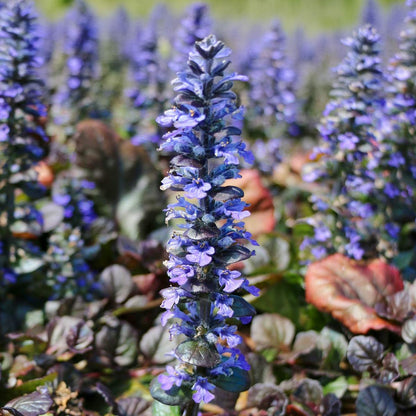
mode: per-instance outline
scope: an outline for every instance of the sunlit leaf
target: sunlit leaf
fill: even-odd
[[[397,269],[380,260],[373,260],[366,263],[354,261],[340,254],[336,254],[311,264],[308,268],[305,279],[306,300],[314,305],[320,310],[331,313],[333,317],[341,322],[355,333],[365,333],[372,329],[380,330],[387,329],[396,333],[400,331],[400,327],[378,316],[374,308],[377,303],[389,296],[404,289],[403,281]]]
[[[253,318],[251,329],[251,337],[255,343],[257,349],[259,350],[267,348],[286,349],[291,345],[295,334],[295,327],[290,320],[278,314],[261,314]]]
[[[125,267],[116,264],[108,267],[104,269],[100,276],[100,282],[102,290],[106,296],[113,300],[119,304],[123,303],[129,296],[133,292],[134,285],[131,274]]]
[[[179,406],[170,406],[162,403],[158,401],[155,401],[152,405],[152,415],[155,416],[179,416],[181,415],[180,408]]]

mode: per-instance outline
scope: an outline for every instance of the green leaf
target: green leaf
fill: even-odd
[[[233,392],[238,393],[245,391],[249,389],[251,384],[249,373],[245,370],[238,368],[233,368],[233,374],[230,376],[220,376],[213,380],[213,384],[220,388],[229,392]]]
[[[32,393],[37,388],[55,380],[58,374],[54,372],[47,375],[41,378],[33,379],[11,389],[8,389],[4,391],[0,390],[1,400],[10,400],[16,398],[25,394]]]
[[[342,398],[348,388],[348,382],[345,376],[341,376],[322,387],[324,395],[326,395],[330,393],[332,393],[338,397],[338,398]]]
[[[44,265],[44,261],[42,259],[34,257],[30,258],[31,257],[25,257],[19,260],[19,261],[14,268],[14,271],[18,274],[24,274],[33,273]]]
[[[300,306],[302,306],[300,299],[304,299],[304,293],[298,285],[293,285],[283,280],[277,282],[271,287],[266,290],[262,295],[253,302],[253,306],[263,312],[277,313],[290,319],[297,327],[299,322],[299,315]]]
[[[406,251],[400,252],[397,256],[393,258],[393,265],[397,267],[400,270],[402,270],[409,266],[410,266],[411,263],[415,254],[415,253],[414,249]]]
[[[178,345],[175,351],[179,359],[184,362],[202,367],[213,368],[221,362],[221,357],[217,350],[215,345],[208,342],[204,337],[200,337],[193,340],[187,340]]]
[[[172,406],[166,405],[158,401],[154,401],[153,405],[152,406],[152,415],[155,416],[180,416],[180,407],[178,406]]]
[[[48,202],[41,207],[39,211],[42,215],[43,219],[43,232],[47,233],[57,228],[59,224],[63,221],[64,217],[64,208],[61,206],[53,202]]]

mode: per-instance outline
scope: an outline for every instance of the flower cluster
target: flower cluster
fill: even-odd
[[[94,183],[85,179],[79,179],[71,176],[69,177],[63,177],[55,182],[52,192],[52,198],[54,202],[64,208],[64,215],[65,221],[70,223],[74,227],[78,227],[82,230],[87,230],[97,217],[94,207],[94,203],[87,193],[92,191],[96,188]]]
[[[302,244],[302,249],[311,248],[315,256],[322,257],[329,252],[340,251],[355,259],[360,259],[375,252],[386,252],[388,244],[382,244],[389,238],[379,225],[388,222],[382,211],[386,197],[378,188],[377,177],[378,159],[376,155],[379,149],[375,135],[377,120],[384,106],[383,91],[384,77],[381,68],[378,48],[379,36],[374,28],[366,24],[353,35],[342,42],[351,49],[346,57],[336,69],[337,77],[331,92],[332,99],[327,105],[319,129],[323,141],[321,146],[315,149],[310,158],[314,161],[304,175],[304,180],[320,182],[323,186],[322,194],[312,196],[318,215],[307,221],[314,226],[314,236],[306,238]]]
[[[161,318],[164,325],[172,318],[175,319],[170,331],[173,336],[181,334],[187,338],[173,352],[179,364],[167,368],[167,373],[157,378],[162,389],[153,388],[152,393],[155,398],[168,404],[172,403],[172,396],[177,396],[178,390],[192,392],[193,402],[208,402],[214,398],[212,391],[216,385],[228,390],[248,388],[247,370],[248,365],[238,348],[241,339],[236,333],[237,326],[226,323],[229,318],[247,323],[255,311],[247,302],[233,292],[243,289],[253,294],[258,292],[239,271],[227,268],[231,264],[248,258],[255,253],[245,246],[246,242],[256,244],[245,230],[242,220],[249,214],[245,209],[247,205],[241,199],[243,192],[237,187],[224,185],[225,180],[239,177],[239,160],[252,161],[252,156],[238,137],[242,131],[226,122],[228,118],[241,118],[241,109],[235,105],[236,96],[231,90],[234,81],[239,80],[243,81],[247,78],[234,73],[224,74],[230,62],[227,58],[231,51],[211,35],[196,44],[189,56],[187,71],[179,72],[173,84],[177,94],[174,107],[157,118],[158,123],[169,129],[160,148],[177,155],[171,161],[172,169],[162,182],[162,188],[181,192],[176,202],[167,207],[167,220],[175,220],[178,224],[167,246],[169,259],[166,263],[171,283],[178,285],[162,290],[164,300],[161,306],[167,309]]]
[[[165,101],[167,100],[165,89],[166,81],[166,71],[164,63],[159,53],[157,26],[157,14],[154,13],[147,26],[136,35],[137,39],[137,46],[131,50],[130,61],[130,77],[132,81],[132,87],[127,90],[126,93],[134,109],[133,120],[129,122],[128,130],[132,136],[132,143],[136,145],[142,145],[148,143],[154,143],[159,144],[161,139],[160,135],[155,132],[153,122],[151,126],[146,126],[143,120],[153,120],[163,110]],[[140,117],[137,117],[137,110],[140,110]]]
[[[46,284],[51,291],[51,299],[61,299],[71,297],[78,295],[87,300],[93,299],[99,292],[98,276],[91,269],[85,259],[84,246],[81,229],[66,223],[61,223],[57,229],[53,231],[48,240],[48,248],[44,258],[47,267],[46,274]]]
[[[39,121],[41,117],[46,115],[45,110],[40,101],[42,93],[41,83],[36,72],[41,63],[37,57],[38,39],[36,33],[35,16],[29,3],[25,0],[13,0],[0,4],[0,182],[2,186],[2,195],[0,199],[0,207],[3,217],[0,227],[1,252],[0,259],[0,288],[4,282],[15,282],[18,266],[27,253],[39,254],[28,240],[20,237],[29,237],[41,226],[42,218],[29,202],[43,195],[43,187],[37,183],[37,176],[33,168],[46,154],[49,141]],[[15,199],[18,193],[27,196]]]
[[[267,175],[272,176],[275,168],[281,163],[282,159],[281,144],[282,146],[281,140],[274,138],[272,138],[266,141],[262,139],[257,139],[251,144],[250,148],[255,158],[255,165],[262,173]]]
[[[91,97],[90,93],[93,81],[97,77],[98,67],[98,31],[96,25],[95,17],[87,5],[83,0],[76,0],[74,7],[69,11],[64,21],[63,45],[62,45],[65,58],[65,67],[62,72],[65,78],[58,86],[57,92],[53,98],[53,112],[55,124],[70,125],[78,121],[87,115],[91,104]]]

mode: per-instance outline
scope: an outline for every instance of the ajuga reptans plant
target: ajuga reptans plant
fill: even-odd
[[[332,98],[327,105],[324,115],[318,128],[322,138],[322,145],[315,149],[311,157],[314,162],[304,176],[305,181],[316,181],[323,185],[323,192],[312,197],[318,214],[308,220],[314,227],[314,236],[305,238],[301,248],[310,250],[313,256],[319,258],[334,252],[341,252],[357,260],[384,250],[381,241],[389,240],[382,226],[386,221],[382,209],[385,199],[383,193],[378,190],[375,185],[377,161],[374,155],[378,148],[375,136],[375,121],[383,106],[383,74],[381,68],[378,48],[379,36],[373,27],[366,25],[342,42],[350,48],[346,57],[336,69],[336,78],[331,93]]]
[[[416,175],[416,138],[415,134],[416,110],[416,1],[407,1],[409,8],[404,27],[400,34],[399,52],[395,56],[390,63],[388,94],[386,102],[385,116],[378,131],[379,149],[376,155],[378,167],[378,180],[382,189],[388,200],[388,205],[384,208],[390,212],[391,221],[388,225],[390,232],[399,242],[399,251],[413,252],[413,268],[416,264],[415,241],[415,234]]]
[[[209,14],[208,4],[200,3],[193,4],[187,9],[186,14],[181,21],[177,32],[173,41],[173,45],[174,53],[170,65],[171,69],[176,72],[186,70],[186,60],[190,51],[191,51],[195,42],[200,41],[210,34],[212,23]]]
[[[177,95],[173,107],[157,118],[158,123],[171,130],[163,136],[162,150],[176,154],[171,161],[171,170],[162,182],[162,188],[182,192],[175,203],[168,206],[166,219],[179,221],[168,244],[169,259],[166,263],[171,283],[177,285],[162,290],[163,300],[162,307],[168,310],[161,316],[164,325],[172,318],[171,335],[181,335],[186,339],[178,345],[173,353],[177,361],[176,366],[167,366],[167,372],[157,378],[152,387],[152,394],[158,400],[168,405],[188,403],[187,414],[197,415],[198,403],[213,401],[215,385],[230,391],[241,391],[249,388],[248,365],[238,347],[241,342],[240,336],[236,334],[237,326],[229,323],[249,322],[255,309],[233,291],[244,290],[256,295],[257,291],[238,270],[229,270],[228,265],[251,257],[255,253],[244,245],[248,242],[255,243],[244,229],[243,219],[250,214],[245,210],[246,204],[241,199],[243,192],[238,187],[224,185],[225,180],[239,177],[239,157],[252,162],[252,156],[238,137],[242,133],[239,129],[227,123],[228,118],[241,117],[241,109],[236,106],[236,96],[231,90],[234,81],[247,79],[234,73],[224,74],[229,62],[230,49],[211,35],[196,44],[189,56],[187,71],[179,72],[173,83]]]
[[[274,131],[268,133],[269,139],[276,133],[276,126],[279,129],[278,134],[296,134],[297,128],[296,122],[298,110],[298,103],[295,94],[295,73],[288,64],[288,59],[285,53],[285,37],[279,21],[275,21],[271,29],[265,36],[260,50],[252,65],[250,73],[250,87],[249,94],[251,109],[250,114],[253,120],[249,119],[248,122],[261,123],[263,127],[267,126]]]
[[[30,202],[44,193],[42,187],[37,181],[37,176],[33,168],[45,155],[48,145],[48,139],[39,121],[41,117],[46,115],[44,107],[39,103],[42,95],[41,83],[36,72],[40,64],[36,55],[38,39],[36,35],[35,17],[30,3],[25,0],[11,0],[5,3],[0,3],[0,181],[2,188],[0,199],[1,216],[0,229],[0,292],[11,283],[16,283],[17,276],[33,270],[28,268],[29,263],[35,267],[40,267],[42,263],[40,259],[42,254],[39,248],[29,240],[21,237],[41,232],[43,218]]]
[[[64,126],[69,130],[66,134],[71,134],[75,123],[89,115],[92,107],[91,94],[94,79],[97,77],[98,69],[98,33],[95,16],[83,0],[76,0],[75,4],[70,10],[64,20],[64,37],[62,46],[65,60],[65,66],[62,71],[63,78],[57,87],[57,91],[53,99],[52,113],[56,124]]]
[[[132,139],[132,143],[136,145],[145,145],[149,151],[155,151],[156,147],[155,144],[159,145],[161,140],[161,133],[159,128],[155,128],[154,124],[154,118],[166,108],[165,104],[168,98],[166,94],[166,70],[165,63],[159,51],[159,42],[157,30],[157,26],[159,14],[159,7],[157,7],[152,14],[146,27],[139,32],[136,36],[136,47],[132,47],[129,62],[130,69],[131,87],[127,89],[126,93],[134,110],[131,114],[131,119],[127,128]]]

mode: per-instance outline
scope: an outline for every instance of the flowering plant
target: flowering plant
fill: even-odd
[[[245,209],[247,204],[241,201],[244,192],[234,186],[223,186],[226,179],[239,177],[239,157],[251,162],[252,156],[238,137],[240,129],[226,124],[227,118],[241,117],[241,109],[235,105],[236,95],[230,90],[235,80],[245,81],[246,77],[234,73],[224,74],[230,62],[227,58],[231,51],[212,35],[196,43],[193,51],[189,54],[188,69],[179,73],[173,84],[177,94],[174,107],[157,118],[158,123],[170,129],[165,135],[160,149],[177,154],[171,161],[172,167],[168,176],[163,179],[161,188],[182,192],[176,202],[167,207],[167,220],[180,220],[167,246],[170,258],[166,263],[171,283],[178,284],[161,291],[164,298],[162,307],[168,309],[162,316],[163,325],[172,319],[170,334],[185,336],[185,340],[178,345],[173,353],[177,361],[176,366],[167,366],[167,373],[160,375],[152,388],[153,397],[168,405],[183,403],[184,397],[189,401],[188,414],[196,414],[197,403],[213,401],[215,386],[231,391],[243,391],[249,387],[248,365],[238,348],[242,338],[236,334],[237,326],[228,324],[230,317],[236,322],[248,323],[255,311],[243,298],[233,292],[243,289],[253,294],[258,292],[239,271],[229,269],[229,265],[253,256],[254,252],[245,246],[246,241],[256,245],[244,228],[243,219],[249,214]]]

